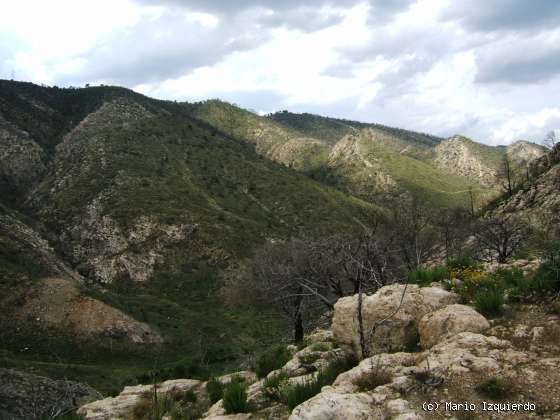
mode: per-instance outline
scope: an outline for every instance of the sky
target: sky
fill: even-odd
[[[105,84],[125,86],[155,98],[192,102],[216,97],[263,114],[284,109],[389,125],[448,137],[458,133],[488,144],[508,144],[520,138],[538,142],[550,131],[560,129],[560,1],[556,0],[305,0],[159,0],[52,0],[0,0],[0,78],[30,81],[47,85],[74,86]]]

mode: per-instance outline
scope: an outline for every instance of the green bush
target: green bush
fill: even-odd
[[[290,360],[291,356],[285,346],[279,345],[270,348],[262,353],[257,357],[255,370],[258,377],[262,378],[272,371],[278,369],[282,367]]]
[[[449,269],[455,269],[474,268],[472,269],[478,268],[479,264],[469,256],[455,256],[457,257],[452,257],[447,260],[446,265]]]
[[[299,358],[300,362],[307,365],[311,365],[312,364],[321,357],[320,353],[318,352],[312,352],[310,353],[306,353],[299,356]]]
[[[198,398],[196,393],[194,390],[190,389],[191,390],[187,390],[182,397],[182,400],[186,402],[195,403],[197,402]]]
[[[531,290],[539,293],[556,292],[560,291],[560,261],[546,261],[541,264],[530,283]]]
[[[313,343],[310,347],[311,351],[325,352],[331,350],[332,348],[332,343],[326,342],[315,342],[317,343]]]
[[[226,387],[224,392],[223,399],[223,403],[226,414],[245,413],[249,411],[248,408],[246,386],[247,385],[243,382],[232,380]]]
[[[290,410],[293,410],[295,407],[311,398],[316,395],[320,392],[323,385],[323,381],[320,377],[320,372],[315,379],[311,379],[301,383],[297,383],[288,387],[286,391],[286,402]]]
[[[409,283],[417,284],[423,286],[428,285],[433,282],[439,282],[449,277],[449,272],[447,267],[441,266],[437,266],[432,268],[424,268],[420,267],[408,273],[408,279]]]
[[[503,306],[504,302],[503,291],[497,287],[481,290],[476,294],[474,302],[475,307],[477,311],[486,316],[500,316],[503,312]]]
[[[527,283],[524,277],[522,269],[516,268],[509,269],[507,268],[498,268],[493,275],[496,278],[500,280],[507,286],[519,288],[523,288]]]
[[[287,372],[282,371],[278,373],[268,377],[264,380],[263,385],[264,392],[270,399],[275,400],[280,398],[281,389],[282,385],[287,383],[288,377]]]
[[[286,388],[285,395],[286,403],[291,410],[301,403],[318,394],[323,386],[329,385],[333,383],[340,373],[341,373],[346,371],[357,365],[357,360],[350,357],[337,359],[325,368],[319,371],[314,378],[302,383],[297,383]]]
[[[210,402],[213,404],[222,399],[224,392],[224,386],[220,381],[215,378],[210,378],[206,385],[206,389],[208,393]]]
[[[511,394],[511,385],[503,380],[499,378],[494,377],[480,384],[476,387],[476,391],[485,396],[489,398],[497,400],[505,398]]]

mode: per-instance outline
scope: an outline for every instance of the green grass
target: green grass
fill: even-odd
[[[325,352],[330,350],[333,348],[333,344],[329,342],[315,342],[317,343],[313,343],[310,347],[310,350],[313,351]]]
[[[215,378],[210,378],[207,383],[206,387],[211,405],[222,399],[224,390],[224,386],[220,381]]]
[[[288,379],[288,375],[283,371],[265,378],[263,382],[263,389],[266,396],[272,400],[277,400],[281,398],[281,390],[282,386],[286,384]]]
[[[479,291],[475,296],[474,303],[475,309],[483,315],[489,317],[495,317],[501,315],[503,312],[504,300],[503,291],[499,288],[496,287],[488,289]]]
[[[426,286],[433,282],[439,282],[445,279],[449,278],[449,273],[447,267],[441,266],[435,266],[437,267],[425,268],[421,267],[411,271],[408,274],[408,279],[409,283],[417,284],[421,286]]]
[[[224,391],[223,400],[224,411],[228,414],[247,413],[249,410],[249,406],[247,400],[247,392],[246,390],[247,386],[244,382],[236,381],[231,381],[226,387]]]
[[[285,345],[276,345],[262,352],[257,356],[255,370],[256,373],[259,378],[263,378],[271,372],[284,366],[291,358],[291,354],[287,350]]]
[[[447,260],[446,265],[449,269],[460,269],[471,268],[476,269],[481,265],[469,256],[463,255],[459,256],[452,257]]]
[[[334,361],[328,366],[317,372],[314,378],[308,380],[302,383],[298,383],[287,386],[284,391],[285,395],[285,400],[290,410],[293,410],[295,407],[311,398],[319,393],[323,386],[332,384],[339,375],[357,365],[357,361],[352,358],[349,357],[345,358],[341,358]]]

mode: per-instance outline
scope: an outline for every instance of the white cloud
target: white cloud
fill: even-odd
[[[55,2],[21,0],[4,6],[0,18],[0,77],[10,77],[13,70],[18,78],[46,84],[78,85],[89,82],[121,84],[159,98],[196,100],[219,97],[265,113],[284,108],[387,124],[446,136],[458,132],[492,144],[511,142],[519,138],[538,140],[548,130],[560,127],[557,102],[560,92],[560,63],[557,45],[560,35],[554,23],[558,21],[560,10],[555,0],[543,0],[542,9],[521,0],[513,0],[508,6],[501,0],[488,0],[474,7],[467,1],[435,0],[346,0],[342,1],[314,0],[304,3],[298,1],[246,0],[234,3],[215,0],[168,0],[155,3],[150,0],[59,0]]]

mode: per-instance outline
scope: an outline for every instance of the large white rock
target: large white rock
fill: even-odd
[[[383,418],[383,413],[381,408],[374,405],[376,404],[375,397],[368,393],[340,393],[331,387],[324,387],[321,393],[297,406],[290,415],[289,420],[361,420],[371,420]]]
[[[423,316],[418,325],[421,346],[425,349],[430,348],[444,339],[458,333],[467,332],[482,333],[491,327],[486,318],[477,312],[471,307],[465,305],[453,304]]]
[[[421,288],[415,285],[394,284],[382,288],[370,296],[363,295],[362,310],[366,342],[372,354],[402,350],[416,343],[418,339],[418,323],[423,316],[428,313],[459,301],[458,295],[436,287],[429,287]],[[339,299],[335,305],[332,327],[334,338],[344,351],[362,359],[358,321],[358,295]]]
[[[513,350],[511,342],[493,337],[470,332],[463,332],[453,336],[434,346],[430,350],[423,353],[424,360],[417,365],[422,368],[427,369],[440,376],[446,376],[451,373],[464,374],[472,371],[487,374],[493,374],[500,371],[508,370],[519,364],[527,363],[531,360],[529,354]]]

